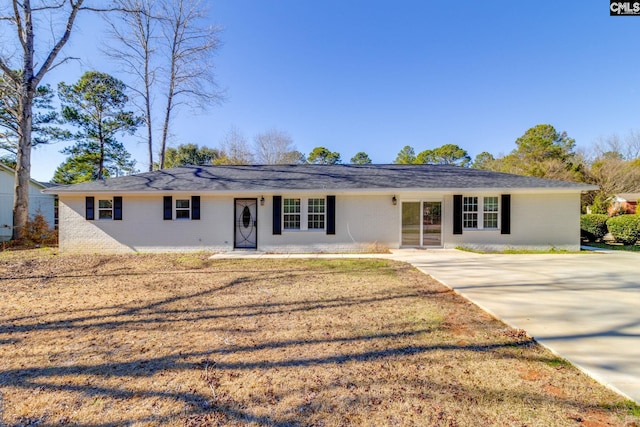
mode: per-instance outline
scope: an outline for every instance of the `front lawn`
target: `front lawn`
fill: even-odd
[[[0,425],[161,425],[194,426],[202,425],[333,426],[347,425],[524,426],[639,425],[638,408],[531,341],[524,331],[511,329],[407,264],[377,259],[295,260],[211,260],[204,254],[104,256],[59,256],[47,251],[0,252]]]

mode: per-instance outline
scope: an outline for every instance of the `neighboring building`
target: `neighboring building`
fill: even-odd
[[[6,241],[11,239],[13,227],[13,213],[15,178],[15,171],[0,162],[0,241]],[[55,194],[43,194],[42,190],[49,187],[50,184],[41,183],[34,180],[30,180],[29,191],[29,214],[32,219],[36,214],[41,213],[47,221],[51,228],[55,226]]]
[[[120,252],[221,251],[255,249],[267,252],[332,252],[367,251],[374,247],[452,247],[463,246],[486,249],[523,248],[551,248],[579,250],[580,193],[598,188],[590,185],[527,177],[453,166],[436,165],[272,165],[268,166],[188,166],[99,181],[57,187],[43,192],[59,196],[59,242],[61,252],[115,253]]]
[[[637,202],[640,198],[640,193],[621,193],[614,195],[611,199],[611,205],[608,210],[610,215],[625,214],[637,214]]]

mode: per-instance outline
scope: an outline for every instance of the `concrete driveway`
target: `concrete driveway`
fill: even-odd
[[[640,403],[640,254],[613,251],[575,254],[535,254],[523,255],[477,254],[453,250],[396,250],[391,258],[408,262],[447,285],[512,326],[524,330],[539,342],[577,366],[599,381]]]

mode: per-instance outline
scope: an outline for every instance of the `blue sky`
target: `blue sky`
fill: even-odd
[[[339,152],[346,163],[358,151],[366,151],[375,163],[391,163],[402,146],[411,145],[417,152],[449,143],[460,145],[473,157],[484,150],[497,155],[511,152],[517,138],[534,125],[547,122],[576,139],[578,147],[589,148],[597,138],[640,129],[640,56],[635,45],[640,38],[640,16],[610,17],[607,0],[512,2],[493,0],[471,1],[279,0],[210,0],[211,22],[222,27],[222,46],[216,56],[216,74],[219,85],[226,90],[227,101],[198,116],[184,109],[175,121],[173,144],[192,143],[216,147],[233,126],[249,138],[272,127],[290,133],[298,149],[307,155],[317,145]],[[80,32],[73,34],[67,54],[83,57],[81,63],[57,69],[46,81],[54,85],[59,81],[74,82],[84,71],[95,69],[119,76],[117,67],[105,61],[94,48],[104,36],[94,29],[101,27],[99,19],[80,15]],[[32,177],[48,181],[65,157],[57,152],[63,147],[58,144],[33,151]],[[128,139],[126,144],[142,171],[147,169],[144,146]]]

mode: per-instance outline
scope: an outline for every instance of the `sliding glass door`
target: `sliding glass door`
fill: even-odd
[[[422,210],[423,214],[423,228],[422,235],[423,239],[422,246],[441,246],[441,233],[442,229],[441,214],[441,201],[424,201]]]
[[[442,201],[420,201],[414,202],[402,202],[401,245],[418,247],[423,246],[442,246]]]

